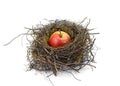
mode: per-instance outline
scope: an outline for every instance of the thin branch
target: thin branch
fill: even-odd
[[[50,78],[51,75],[53,75],[53,73],[48,75],[47,76],[48,79],[52,85],[53,86],[54,86],[54,85],[51,79]]]
[[[39,30],[39,28],[35,29],[32,28],[24,27],[25,29],[32,30]]]
[[[79,23],[81,24],[88,18],[86,17]]]
[[[87,28],[90,23],[91,19],[90,21],[90,18],[85,28]]]
[[[90,35],[93,34],[91,35],[96,34],[101,34],[99,33],[89,33]]]
[[[3,45],[6,46],[10,44],[12,42],[17,38],[23,35],[30,35],[27,33],[23,33],[18,35],[8,42],[9,43],[7,43]]]
[[[72,72],[66,71],[67,72],[71,74],[76,80],[81,81],[80,79],[76,78],[76,77]]]
[[[54,74],[52,73],[46,76],[49,77]]]

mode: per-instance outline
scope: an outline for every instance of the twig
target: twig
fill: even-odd
[[[6,46],[10,44],[10,43],[14,41],[14,40],[22,35],[30,35],[27,33],[24,33],[20,34],[15,37],[7,43],[3,45]]]
[[[71,74],[76,80],[81,81],[80,79],[76,78],[74,74],[72,72],[66,71],[67,72]]]
[[[87,28],[90,23],[91,19],[90,21],[90,18],[85,28]]]
[[[79,23],[81,24],[88,18],[86,17]]]
[[[39,30],[39,28],[36,29],[32,28],[24,27],[25,29],[34,30]]]

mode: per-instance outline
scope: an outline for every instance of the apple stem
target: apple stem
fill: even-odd
[[[60,37],[62,37],[61,30],[59,30],[60,32]]]

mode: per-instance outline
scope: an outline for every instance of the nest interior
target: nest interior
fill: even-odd
[[[40,71],[53,71],[53,74],[56,75],[58,71],[72,70],[79,71],[79,70],[87,65],[91,65],[89,64],[94,61],[94,57],[92,53],[93,43],[94,45],[94,39],[90,37],[89,29],[86,28],[88,27],[84,27],[80,24],[76,24],[76,23],[65,20],[55,20],[55,21],[50,23],[46,25],[43,25],[39,27],[30,29],[30,32],[33,39],[28,49],[28,54],[27,56],[29,60],[30,66],[29,64],[30,69],[34,69]],[[59,30],[63,31],[69,34],[72,40],[71,43],[68,44],[62,47],[55,48],[51,47],[48,43],[48,41],[52,33],[56,32],[54,31],[59,31]]]

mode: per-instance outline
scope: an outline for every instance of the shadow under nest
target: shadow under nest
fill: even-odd
[[[29,63],[29,67],[30,69],[34,69],[40,71],[53,71],[53,74],[56,75],[57,75],[58,70],[59,71],[72,70],[79,71],[79,70],[87,65],[93,66],[90,63],[94,61],[94,56],[92,53],[93,46],[95,39],[90,36],[95,34],[91,34],[90,35],[89,30],[91,30],[86,27],[84,27],[80,24],[76,24],[76,23],[65,20],[55,20],[55,21],[50,23],[46,25],[43,25],[39,27],[30,29],[29,30],[33,39],[30,43],[30,46],[28,47],[28,51],[27,55]],[[54,31],[59,31],[59,30],[63,31],[69,34],[72,40],[71,43],[68,44],[62,47],[55,48],[51,47],[48,43],[48,41],[52,33],[56,32]]]

